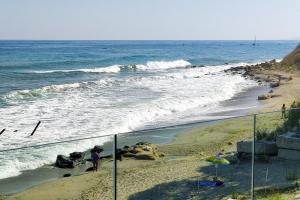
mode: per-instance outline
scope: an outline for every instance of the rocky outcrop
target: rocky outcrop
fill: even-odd
[[[57,167],[62,168],[73,168],[81,164],[84,164],[85,162],[84,155],[86,155],[82,152],[72,152],[68,158],[68,156],[60,155],[57,156],[56,163],[55,163]]]
[[[122,150],[121,148],[119,151],[122,157],[129,158],[131,158],[139,160],[156,160],[165,155],[161,153],[158,150],[156,145],[149,143],[144,142],[140,142],[136,144],[131,146],[124,146]]]
[[[268,93],[270,94],[265,94],[258,96],[258,100],[266,100],[272,98],[278,97],[281,95],[276,94]]]
[[[300,65],[300,43],[295,49],[282,60],[281,65],[284,66],[297,66],[299,69]]]
[[[274,82],[270,83],[270,87],[273,88],[279,87],[280,86],[280,82],[278,81],[276,82]]]
[[[74,168],[74,164],[73,161],[71,161],[69,157],[61,155],[58,155],[56,159],[56,166],[60,168]]]

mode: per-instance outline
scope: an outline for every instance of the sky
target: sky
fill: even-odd
[[[295,0],[0,0],[0,39],[4,39],[69,40],[246,40],[251,40],[256,36],[258,40],[295,39],[300,39],[300,28],[299,24],[300,14],[300,0]]]

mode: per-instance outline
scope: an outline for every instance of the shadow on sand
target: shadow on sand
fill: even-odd
[[[234,193],[240,193],[238,194],[248,195],[250,194],[251,178],[251,162],[244,162],[240,164],[234,164],[226,166],[219,166],[219,174],[225,182],[224,186],[214,187],[198,187],[198,180],[207,180],[211,176],[215,175],[215,169],[213,165],[209,166],[202,167],[198,169],[199,175],[198,177],[194,177],[187,179],[160,184],[153,187],[147,190],[132,195],[127,199],[132,200],[142,200],[146,199],[150,200],[167,199],[173,199],[180,200],[187,199],[208,200],[206,199],[215,200],[219,200],[229,196]]]

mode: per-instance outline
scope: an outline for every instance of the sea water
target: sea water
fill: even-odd
[[[281,59],[296,46],[297,41],[258,41],[254,47],[251,41],[0,41],[0,129],[7,129],[0,137],[0,150],[87,137],[114,134],[142,129],[148,126],[154,127],[191,121],[190,116],[194,116],[192,120],[212,112],[224,110],[221,103],[248,89],[257,86],[256,82],[245,78],[238,74],[228,74],[223,71],[232,67],[262,62],[273,59]],[[67,154],[73,151],[85,150],[106,140],[100,139],[52,146],[45,148],[20,150],[9,152],[0,152],[0,178],[4,178],[18,175],[23,170],[33,169],[54,162],[57,154]],[[38,121],[42,123],[33,137],[28,137]]]

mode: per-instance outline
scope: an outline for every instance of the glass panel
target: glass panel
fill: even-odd
[[[118,147],[122,157],[122,161],[118,161],[118,174],[117,179],[118,199],[129,199],[133,200],[146,199],[219,199],[239,196],[249,198],[251,185],[251,142],[243,142],[247,145],[241,147],[243,151],[239,155],[237,152],[237,143],[243,141],[252,140],[253,132],[253,116],[237,118],[200,123],[131,133],[118,135]]]
[[[2,148],[0,152],[0,166],[1,170],[0,189],[0,194],[4,197],[9,196],[13,199],[99,199],[100,195],[102,199],[112,199],[112,136],[104,136],[102,137],[96,137],[89,139],[75,139],[70,142],[66,142],[62,141],[57,143],[9,150]],[[92,157],[96,160],[96,155],[100,156],[100,160],[94,163],[98,163],[98,171],[94,170]],[[91,154],[91,149],[98,153]],[[4,144],[5,137],[2,137],[2,143]]]
[[[283,199],[293,199],[297,183],[297,179],[300,178],[300,123],[300,109],[284,110],[283,111],[261,114],[257,116],[256,136],[257,142],[256,141],[255,162],[255,194],[256,199],[272,198]]]

